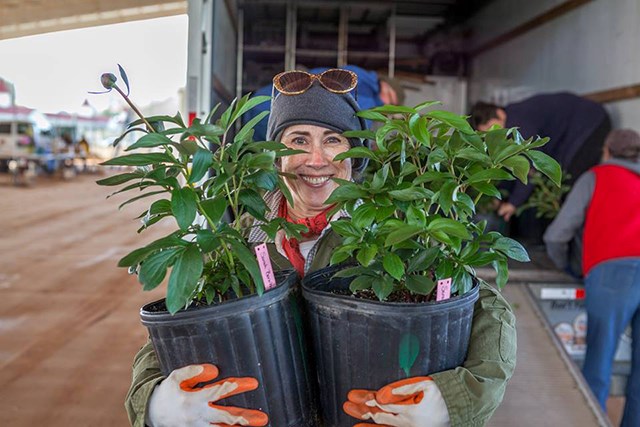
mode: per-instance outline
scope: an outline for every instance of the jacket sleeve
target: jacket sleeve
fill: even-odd
[[[514,371],[516,360],[516,339],[515,318],[511,308],[505,299],[494,289],[487,285],[481,285],[479,300],[475,303],[469,347],[466,360],[461,367],[431,375],[441,392],[447,406],[452,427],[467,427],[484,426],[502,401],[507,383]]]
[[[591,200],[595,186],[595,175],[591,172],[587,172],[579,177],[558,214],[545,232],[543,238],[549,257],[559,269],[564,270],[569,264],[569,244],[579,231],[583,225],[585,220],[587,208]]]
[[[135,356],[133,366],[132,384],[127,394],[125,402],[125,407],[132,427],[144,427],[147,405],[155,386],[165,378],[161,372],[159,363],[156,354],[150,341],[148,341]]]

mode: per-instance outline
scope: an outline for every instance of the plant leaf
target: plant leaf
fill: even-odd
[[[276,152],[272,151],[265,151],[267,152],[258,153],[250,156],[247,161],[247,168],[268,169],[266,170],[273,168],[276,156]]]
[[[159,251],[147,257],[140,266],[138,279],[143,285],[143,290],[148,291],[157,287],[166,276],[166,272],[174,258],[181,249],[173,248],[163,250]]]
[[[191,172],[189,176],[188,183],[192,184],[201,180],[206,174],[209,169],[213,163],[213,158],[212,153],[208,150],[203,149],[199,148],[196,152],[193,158],[193,163]]]
[[[175,160],[165,153],[137,153],[113,158],[99,164],[106,166],[143,166],[161,163],[173,163]]]
[[[510,238],[506,237],[500,237],[492,246],[494,250],[497,250],[502,252],[509,257],[517,261],[524,262],[529,262],[530,259],[526,250],[519,242]]]
[[[268,209],[268,208],[262,197],[256,192],[250,189],[241,189],[239,195],[239,200],[249,214],[261,220],[265,220],[264,216]]]
[[[379,248],[375,245],[368,245],[358,251],[356,258],[361,265],[366,267],[370,265],[377,254]]]
[[[472,175],[468,178],[467,183],[472,184],[480,182],[492,181],[497,180],[513,180],[514,178],[510,173],[502,169],[496,168],[489,169],[483,170]]]
[[[365,197],[369,194],[366,191],[360,188],[355,184],[350,183],[338,186],[331,194],[325,202],[326,206],[334,203],[352,200],[357,200]]]
[[[264,284],[259,266],[255,255],[249,250],[245,244],[235,240],[236,239],[226,239],[233,251],[235,256],[239,259],[251,276],[254,282],[258,294],[261,295],[264,293]]]
[[[117,64],[118,66],[119,72],[122,79],[125,84],[126,88],[126,93],[127,97],[130,93],[130,90],[128,78],[126,73],[123,67],[119,64]]]
[[[404,241],[418,234],[424,230],[424,228],[419,226],[413,225],[404,225],[391,232],[387,237],[385,242],[385,246],[391,246]]]
[[[405,272],[404,264],[401,258],[394,253],[390,252],[384,256],[383,261],[384,270],[397,280],[401,280]]]
[[[187,230],[193,222],[195,218],[197,210],[197,203],[198,197],[193,189],[189,187],[185,187],[172,191],[171,204],[173,214],[181,230]]]
[[[499,259],[492,262],[493,266],[497,274],[496,278],[496,282],[497,286],[501,289],[505,286],[508,280],[508,267],[506,259]]]
[[[562,174],[561,169],[559,164],[551,157],[544,153],[536,150],[532,150],[525,153],[533,163],[534,167],[541,172],[551,179],[557,186],[561,186]]]
[[[339,154],[334,157],[333,161],[339,161],[344,160],[348,158],[366,158],[378,161],[377,155],[373,151],[366,147],[354,147],[345,152]]]
[[[429,199],[433,194],[430,190],[420,187],[413,186],[411,187],[399,190],[392,190],[387,193],[394,199],[401,201],[411,201],[416,200]]]
[[[429,247],[431,248],[424,249],[417,253],[409,262],[407,270],[408,273],[423,271],[429,268],[433,263],[439,254],[440,250],[436,247]]]
[[[150,133],[141,137],[132,145],[125,149],[125,151],[131,151],[140,148],[144,148],[160,146],[170,145],[173,141],[165,135],[158,133]]]
[[[255,116],[250,121],[245,124],[234,138],[234,142],[245,140],[249,134],[262,119],[269,114],[269,111],[264,111]]]
[[[267,102],[271,100],[271,96],[256,96],[247,100],[233,115],[228,125],[232,124],[236,120],[248,111],[260,104]]]
[[[116,175],[96,181],[97,185],[108,186],[113,186],[122,184],[135,179],[140,179],[144,178],[144,173],[140,172],[130,172]]]
[[[474,134],[475,132],[471,127],[466,119],[462,116],[449,112],[441,110],[436,110],[425,113],[425,116],[435,119],[452,127],[458,130],[463,133],[468,134]]]
[[[197,243],[204,252],[211,252],[215,250],[219,247],[221,243],[219,238],[212,231],[208,229],[202,229],[197,231],[196,236]]]
[[[420,111],[426,108],[430,107],[434,105],[439,105],[442,103],[439,101],[426,101],[419,104],[414,107],[414,110],[419,111]]]
[[[406,286],[411,292],[422,295],[427,295],[431,293],[435,287],[435,282],[431,279],[425,276],[421,275],[408,275],[406,278]]]
[[[218,223],[222,218],[227,208],[227,200],[223,196],[219,196],[212,199],[208,199],[200,202],[200,206],[204,211],[207,217],[214,223]]]
[[[504,160],[502,163],[509,168],[518,179],[525,184],[527,183],[528,179],[528,175],[530,168],[530,164],[526,157],[521,155],[517,155]]]
[[[268,191],[272,191],[276,189],[278,182],[278,176],[276,171],[264,170],[260,170],[248,177],[247,180],[254,183],[257,187]]]
[[[390,277],[386,276],[383,277],[377,276],[373,278],[373,283],[372,288],[374,292],[380,301],[384,301],[393,290],[393,281]]]
[[[458,237],[463,239],[467,239],[472,238],[470,234],[463,223],[447,218],[436,218],[430,222],[427,226],[427,230],[430,232],[443,232],[450,236]]]
[[[484,194],[494,197],[498,199],[502,199],[502,195],[498,189],[492,184],[484,182],[479,182],[471,184],[473,188]]]
[[[387,119],[383,114],[369,110],[365,110],[357,113],[356,115],[365,119],[370,120],[381,122],[385,122]]]
[[[358,291],[370,288],[371,286],[371,277],[365,276],[359,276],[352,280],[349,287],[352,293],[356,293]]]
[[[172,234],[156,240],[144,247],[134,250],[119,260],[118,267],[129,267],[137,265],[151,253],[156,251],[159,249],[164,249],[173,247],[186,246],[187,242],[181,239],[173,233]]]
[[[169,278],[166,301],[167,308],[171,314],[174,314],[189,303],[190,299],[194,293],[199,279],[200,279],[203,269],[203,261],[202,256],[197,246],[194,244],[189,246],[177,257]]]

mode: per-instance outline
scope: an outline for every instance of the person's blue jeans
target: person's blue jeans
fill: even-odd
[[[593,268],[585,279],[586,293],[586,308],[588,317],[587,338],[587,348],[583,371],[584,377],[604,410],[609,391],[613,361],[620,335],[631,322],[632,329],[632,365],[626,391],[626,402],[621,427],[640,427],[640,258],[626,258],[602,263]]]

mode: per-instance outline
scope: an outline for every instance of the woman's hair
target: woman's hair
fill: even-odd
[[[477,102],[472,106],[470,114],[470,122],[471,126],[475,129],[493,119],[498,119],[498,110],[503,108],[497,105],[480,101],[481,102]]]
[[[611,156],[615,158],[636,161],[640,160],[640,135],[632,129],[617,129],[610,132],[606,139],[605,144]]]

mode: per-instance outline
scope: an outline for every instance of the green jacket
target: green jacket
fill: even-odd
[[[493,287],[482,285],[480,289],[479,298],[475,305],[467,359],[461,367],[431,375],[441,392],[448,409],[452,427],[472,427],[485,425],[502,400],[507,382],[513,374],[516,358],[516,341],[515,318],[511,308],[505,299]],[[125,406],[132,426],[143,427],[147,405],[154,387],[164,378],[160,372],[159,363],[151,344],[147,342],[134,358],[132,384],[126,398]],[[327,266],[334,248],[340,243],[340,237],[330,229],[320,240],[317,252],[313,260],[309,271],[314,271]],[[290,262],[277,251],[274,244],[267,244],[275,271],[290,268]]]

